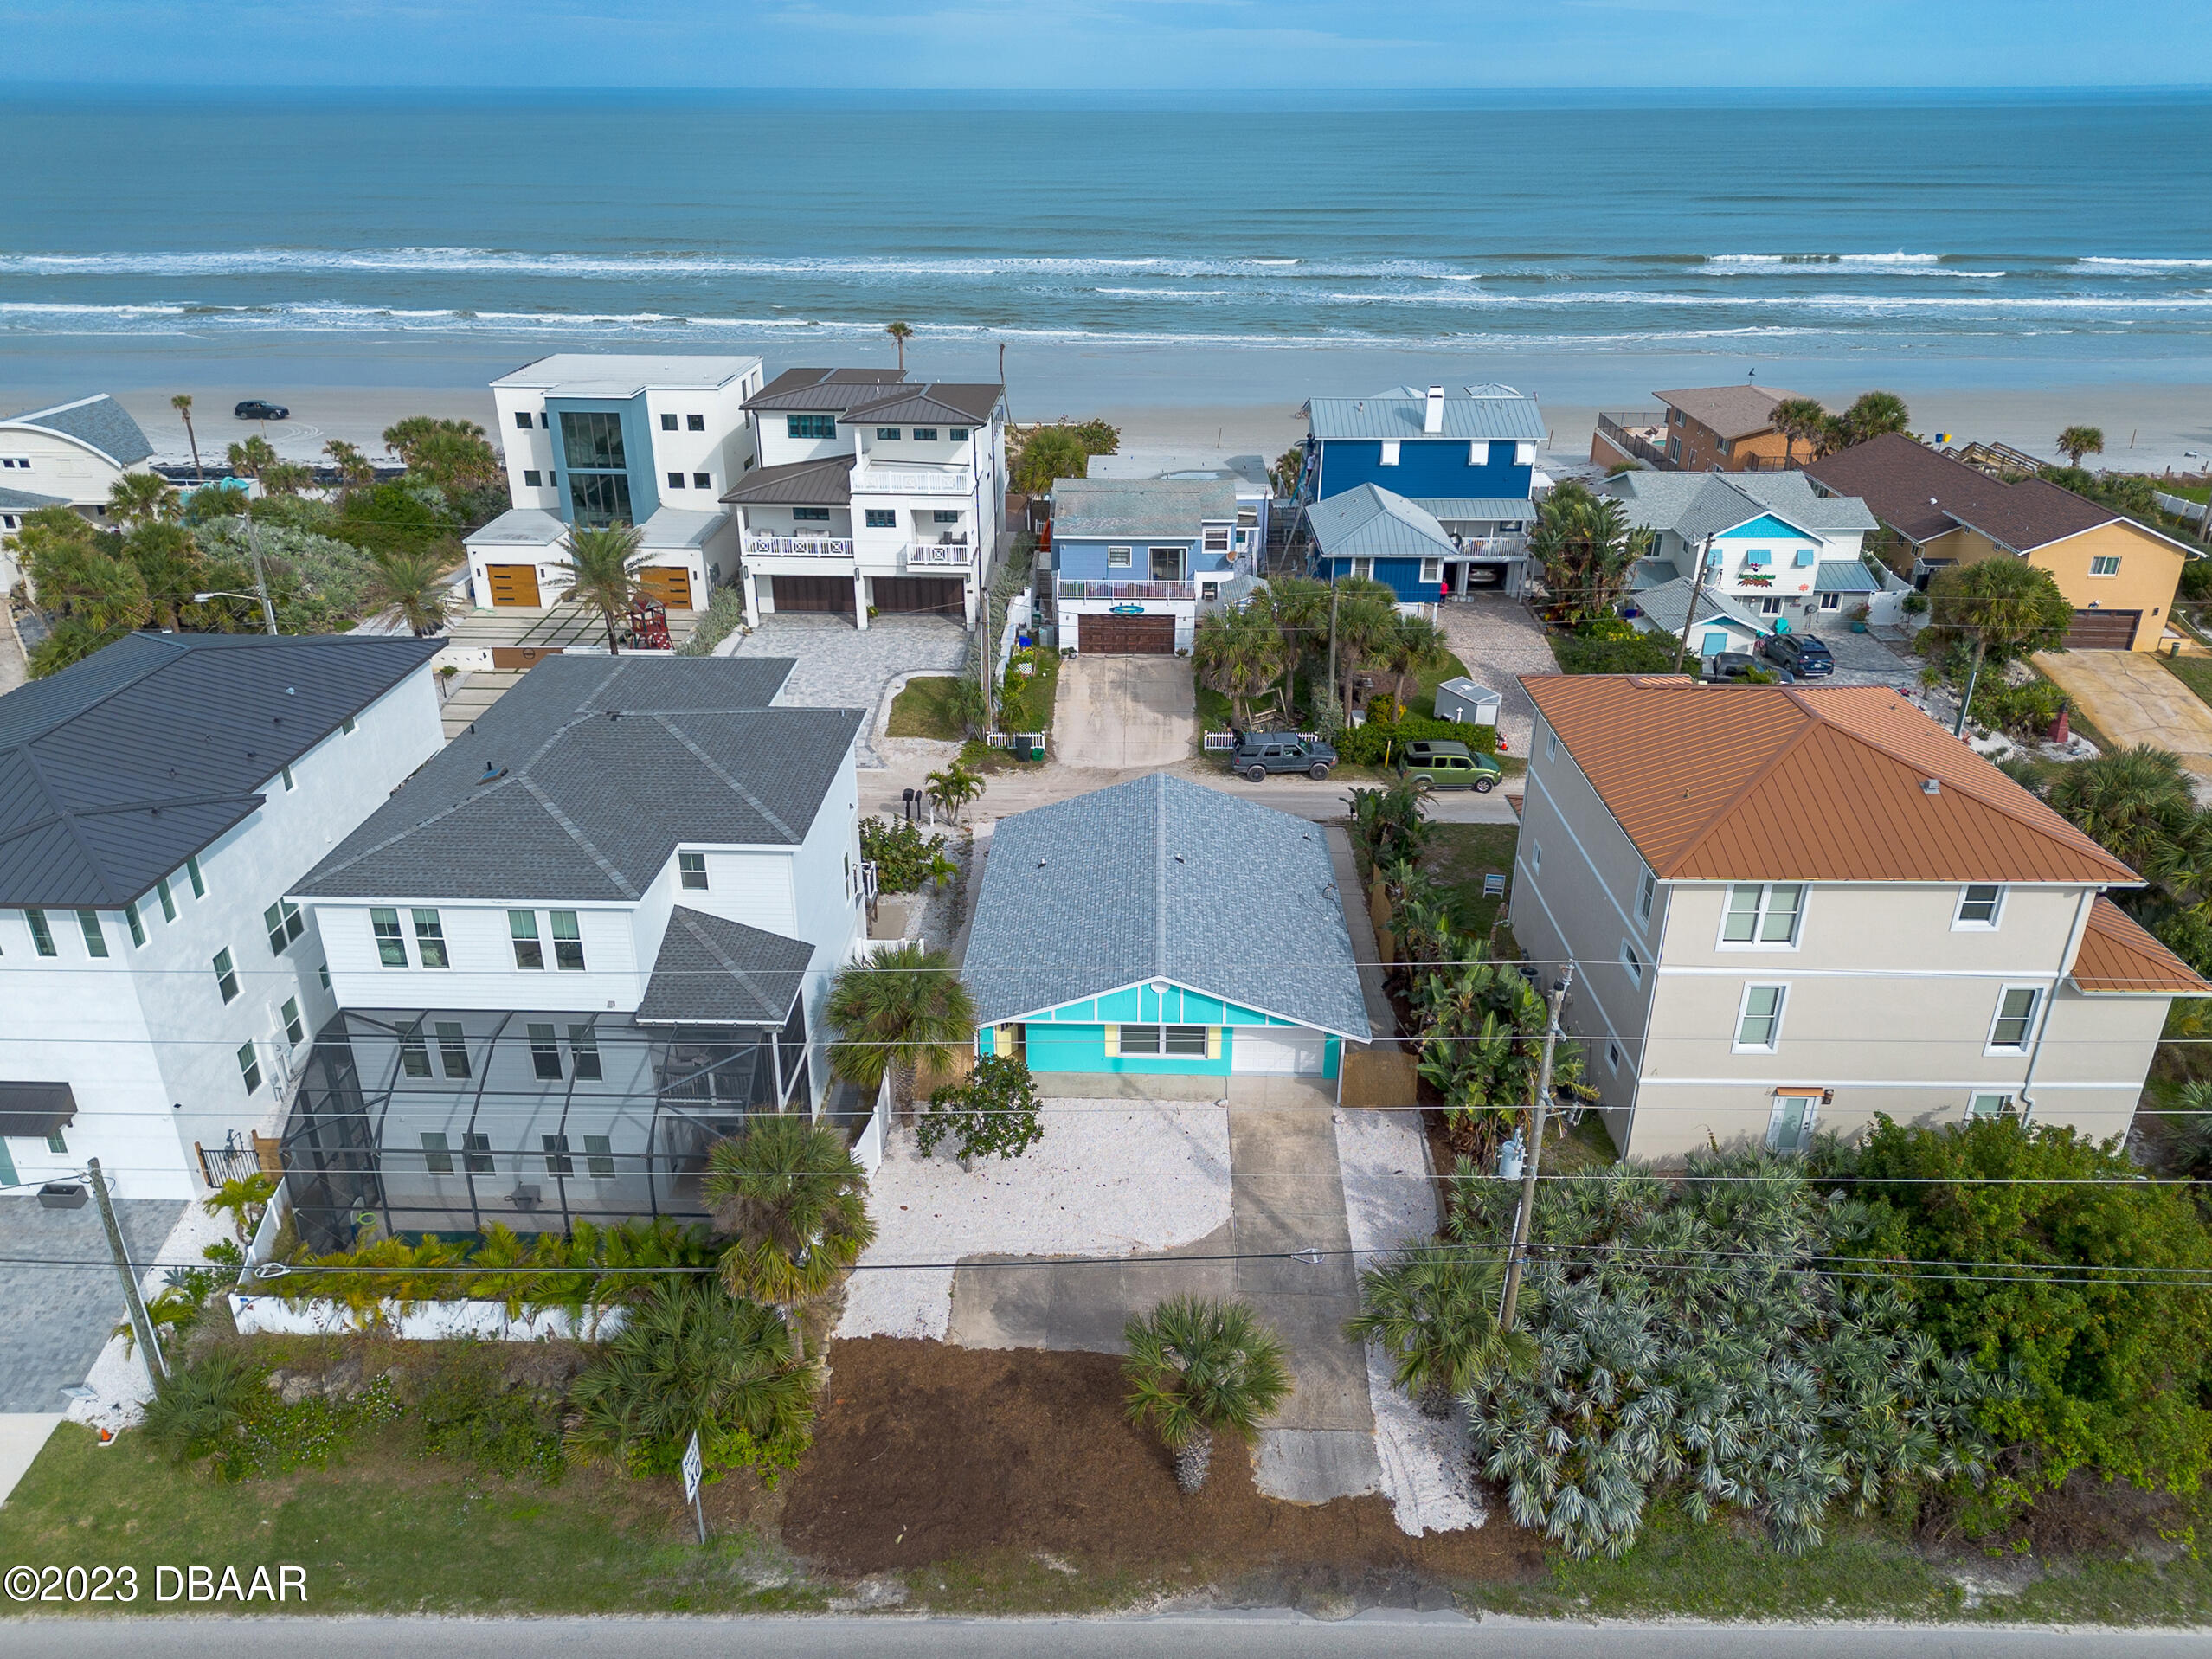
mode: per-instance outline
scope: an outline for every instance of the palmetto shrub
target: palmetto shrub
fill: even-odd
[[[1290,1392],[1291,1381],[1283,1342],[1247,1303],[1175,1296],[1126,1324],[1124,1374],[1131,1387],[1125,1404],[1131,1422],[1153,1427],[1174,1457],[1178,1485],[1187,1495],[1199,1490],[1208,1476],[1213,1435],[1221,1431],[1247,1440]]]
[[[1927,1482],[1984,1476],[1993,1451],[1977,1412],[2016,1386],[1965,1356],[1946,1354],[1915,1328],[1910,1306],[1880,1276],[1848,1276],[1829,1270],[1834,1255],[1870,1226],[1865,1206],[1812,1191],[1797,1163],[1753,1152],[1693,1157],[1682,1186],[1630,1168],[1546,1185],[1539,1199],[1521,1306],[1537,1354],[1526,1373],[1495,1367],[1463,1396],[1480,1469],[1504,1487],[1511,1514],[1579,1558],[1622,1554],[1636,1539],[1652,1501],[1669,1495],[1696,1521],[1726,1506],[1759,1518],[1786,1553],[1817,1546],[1836,1505],[1857,1514],[1905,1501]],[[1462,1243],[1492,1243],[1508,1233],[1516,1193],[1470,1174],[1455,1182],[1452,1230]]]

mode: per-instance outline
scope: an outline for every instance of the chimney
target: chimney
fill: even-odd
[[[1438,434],[1442,432],[1444,391],[1441,385],[1432,385],[1427,389],[1423,432],[1431,434]]]

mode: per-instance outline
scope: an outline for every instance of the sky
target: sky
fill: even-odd
[[[54,87],[128,83],[193,87],[407,86],[800,88],[1360,90],[1774,87],[1970,87],[2212,84],[2212,36],[2205,0],[2125,0],[2097,9],[2070,0],[0,0],[1,82]]]

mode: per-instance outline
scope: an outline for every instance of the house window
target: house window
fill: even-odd
[[[427,1174],[448,1176],[453,1173],[453,1165],[446,1132],[423,1131],[421,1135]]]
[[[63,1129],[56,1128],[46,1135],[46,1144],[48,1151],[53,1154],[66,1155],[68,1149]]]
[[[1772,615],[1781,614],[1783,601],[1778,596],[1767,596],[1761,599],[1761,611],[1763,614]]]
[[[289,1045],[295,1048],[304,1040],[305,1032],[299,1012],[297,997],[286,999],[280,1008],[280,1022]]]
[[[661,429],[669,432],[678,431],[678,418],[675,413],[663,412],[659,417]]]
[[[532,1023],[527,1028],[534,1076],[540,1080],[559,1080],[563,1075],[561,1055],[555,1026]]]
[[[1641,985],[1644,972],[1644,962],[1630,942],[1624,940],[1620,945],[1619,959],[1634,984]]]
[[[876,436],[878,440],[886,441],[898,441],[901,438],[901,428],[894,427],[878,427],[876,430]]]
[[[869,528],[896,528],[897,524],[897,510],[870,508],[865,510],[865,524]]]
[[[138,901],[133,900],[125,905],[124,912],[134,948],[143,948],[146,942],[146,936],[139,910]]]
[[[1185,550],[1179,546],[1155,546],[1148,548],[1148,561],[1151,581],[1162,582],[1178,582],[1182,580]]]
[[[790,439],[833,439],[836,435],[835,416],[828,415],[793,415],[787,417],[787,433]]]
[[[1978,884],[1963,886],[1953,924],[1954,929],[1995,929],[1998,924],[2004,890],[2001,884]]]
[[[339,730],[342,735],[350,735],[356,730],[357,723],[356,717],[349,715],[341,723]]]
[[[1965,1117],[1970,1121],[1978,1118],[2003,1116],[2014,1109],[2015,1097],[2009,1094],[1977,1092],[1970,1095]]]
[[[249,1041],[240,1045],[236,1056],[245,1090],[250,1096],[257,1091],[261,1083],[261,1072],[254,1045]]]
[[[1439,585],[1442,579],[1442,560],[1438,558],[1425,558],[1421,562],[1419,581],[1425,585]]]
[[[826,523],[832,516],[827,507],[794,507],[791,511],[791,516],[794,523]]]
[[[1609,1041],[1606,1047],[1606,1058],[1609,1068],[1617,1074],[1623,1061],[1623,1054],[1617,1044]]]
[[[157,881],[157,892],[165,922],[173,923],[177,917],[177,909],[173,894],[168,878],[164,877]]]
[[[1795,947],[1804,892],[1804,885],[1790,884],[1740,884],[1731,886],[1721,934],[1721,945]]]
[[[1547,733],[1546,758],[1556,760],[1559,751],[1559,740],[1555,731]]]
[[[402,1071],[404,1076],[414,1078],[428,1079],[432,1074],[427,1044],[419,1021],[400,1036],[400,1054]]]
[[[465,1079],[472,1076],[469,1057],[463,1028],[460,1022],[440,1021],[435,1024],[441,1068],[447,1078]]]
[[[320,987],[325,993],[329,993],[331,987],[327,962],[318,962],[318,978]]]
[[[1107,550],[1107,563],[1109,569],[1131,567],[1133,561],[1133,549],[1129,546],[1109,546]]]
[[[962,515],[959,510],[937,509],[931,511],[932,523],[938,525],[957,525],[961,522]]]
[[[542,487],[543,475],[541,469],[524,469],[523,480],[525,487],[534,488]]]
[[[417,952],[421,966],[426,968],[443,969],[450,966],[440,914],[435,909],[417,909],[412,911]]]
[[[671,471],[666,473],[667,487],[673,491],[680,491],[685,487],[685,475],[682,471]]]
[[[1154,1026],[1123,1025],[1119,1027],[1119,1051],[1123,1056],[1158,1054],[1161,1051],[1161,1027]]]
[[[593,528],[628,522],[633,518],[628,477],[621,473],[572,473],[569,483],[571,514],[576,523]]]
[[[1203,530],[1203,544],[1205,550],[1211,552],[1225,552],[1229,550],[1230,532],[1227,528],[1215,529],[1209,528]]]
[[[514,423],[518,429],[528,430],[532,428],[532,419],[531,413],[528,411],[516,411]]]
[[[569,1143],[566,1135],[553,1134],[541,1135],[545,1157],[546,1172],[550,1175],[566,1176],[573,1174],[572,1161],[569,1154]]]
[[[704,852],[678,852],[679,884],[685,890],[705,891],[710,887]]]
[[[1371,557],[1364,558],[1354,558],[1350,561],[1350,576],[1355,580],[1373,580],[1373,561]]]
[[[592,1178],[601,1180],[612,1179],[615,1174],[614,1161],[611,1153],[611,1137],[604,1135],[585,1135],[584,1140],[588,1172]]]
[[[109,955],[97,912],[89,909],[80,909],[76,913],[88,955],[94,958],[105,958]]]
[[[2093,576],[2116,576],[2119,572],[2121,561],[2119,556],[2093,556],[2089,574]]]
[[[469,1174],[491,1174],[496,1172],[488,1134],[471,1131],[464,1133],[465,1167]]]
[[[544,964],[542,944],[538,936],[535,911],[511,910],[509,913],[511,937],[516,966],[519,969],[543,970]]]
[[[550,912],[556,968],[564,971],[583,971],[586,966],[576,912],[556,910]]]
[[[1543,859],[1543,850],[1540,842],[1531,844],[1531,865],[1532,873],[1540,874]]]
[[[1656,893],[1656,875],[1647,869],[1640,878],[1637,904],[1638,919],[1647,923],[1650,920]]]
[[[240,993],[231,949],[225,948],[215,955],[211,966],[217,979],[222,1001],[226,1004],[235,999]]]
[[[196,898],[205,897],[206,888],[201,867],[196,855],[191,855],[186,859],[185,868],[191,888]]]
[[[932,428],[913,428],[912,435],[915,441],[921,442],[936,442],[939,438],[938,429]]]
[[[381,965],[389,968],[406,968],[409,964],[396,909],[376,908],[371,910],[372,930],[377,948]]]
[[[1990,1052],[2021,1053],[2025,1051],[2042,993],[2036,987],[2012,987],[2003,990],[1987,1045]]]
[[[1829,592],[1818,595],[1818,608],[1821,611],[1829,612],[1841,610],[1841,593]]]
[[[572,1024],[568,1028],[572,1076],[578,1079],[599,1080],[603,1077],[595,1032],[588,1024]]]
[[[1203,1026],[1167,1026],[1164,1032],[1164,1051],[1167,1054],[1204,1058],[1208,1051],[1208,1028]]]
[[[304,929],[304,916],[298,907],[287,901],[280,900],[268,907],[264,913],[265,927],[272,955],[281,955],[289,943],[299,939]]]
[[[692,477],[693,487],[703,490],[711,490],[712,486],[711,473],[701,472],[693,473]]]
[[[1399,440],[1383,440],[1380,445],[1379,465],[1386,466],[1395,466],[1400,464],[1400,444]]]
[[[36,955],[42,957],[54,957],[58,955],[48,918],[43,910],[28,908],[23,914],[33,939]]]
[[[686,429],[691,432],[703,433],[706,430],[704,415],[695,413],[685,415]]]
[[[1773,1051],[1776,1047],[1786,987],[1779,985],[1752,985],[1745,987],[1734,1045],[1735,1051]]]
[[[1766,1143],[1771,1150],[1786,1154],[1801,1153],[1810,1145],[1819,1104],[1819,1096],[1799,1091],[1776,1094]]]

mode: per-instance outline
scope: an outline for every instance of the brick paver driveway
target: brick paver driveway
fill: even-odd
[[[2212,781],[2212,710],[2148,652],[2087,650],[2039,653],[2033,659],[2035,666],[2062,689],[2093,724],[2116,745],[2147,744],[2173,752],[2199,780]]]
[[[913,673],[957,673],[968,661],[968,633],[957,620],[931,615],[881,615],[862,631],[847,618],[830,614],[792,613],[768,614],[750,634],[734,634],[716,654],[793,657],[797,662],[779,698],[789,705],[863,708],[870,714],[858,741],[860,765],[871,768],[884,765],[871,741],[891,682]]]
[[[1502,595],[1484,594],[1439,606],[1439,621],[1453,652],[1466,666],[1472,680],[1502,695],[1499,729],[1511,753],[1526,757],[1533,732],[1534,705],[1517,681],[1521,675],[1553,675],[1559,670],[1540,623],[1525,604]]]
[[[0,1196],[0,1256],[8,1258],[7,1280],[16,1289],[0,1296],[0,1413],[58,1412],[68,1404],[61,1391],[83,1381],[125,1310],[96,1205],[69,1210],[42,1208],[34,1195]],[[182,1201],[116,1199],[114,1207],[133,1261],[142,1270],[156,1258],[185,1206]]]

